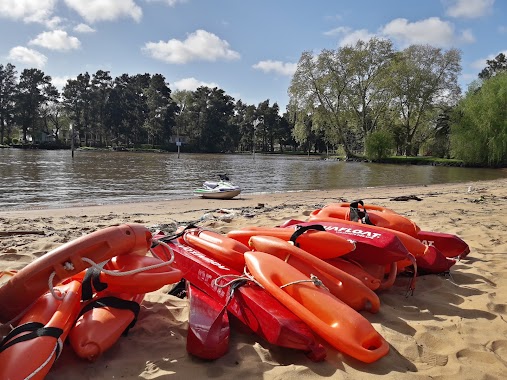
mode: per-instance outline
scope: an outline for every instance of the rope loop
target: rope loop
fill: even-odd
[[[306,279],[298,280],[291,282],[288,283],[281,286],[280,285],[280,289],[282,289],[288,286],[301,283],[305,283],[310,282],[314,284],[315,286],[320,287],[329,291],[329,290],[317,276],[313,274],[310,274],[310,278]]]
[[[138,273],[143,272],[162,267],[168,265],[172,264],[174,260],[174,253],[171,247],[165,242],[156,240],[156,242],[162,245],[168,249],[170,253],[170,259],[157,264],[150,265],[145,267],[134,269],[129,271],[109,270],[103,267],[110,261],[108,260],[98,263],[97,263],[90,259],[85,257],[80,258],[82,261],[89,264],[93,268],[97,269],[99,271],[111,276],[115,276],[119,277],[132,275]],[[59,294],[57,293],[53,284],[54,278],[56,276],[56,272],[54,270],[50,275],[48,279],[48,286],[49,290],[53,297],[59,300],[63,300],[65,294]],[[74,267],[71,262],[66,262],[63,266],[65,270],[69,271],[73,271]],[[150,250],[151,253],[151,247]]]

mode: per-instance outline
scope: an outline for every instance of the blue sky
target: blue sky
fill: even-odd
[[[92,74],[99,70],[108,70],[113,77],[123,74],[158,73],[164,75],[172,91],[183,89],[193,90],[201,85],[221,88],[236,99],[255,105],[267,99],[278,104],[283,112],[288,102],[287,89],[302,52],[336,48],[375,36],[390,38],[399,50],[411,44],[429,44],[447,49],[454,47],[462,50],[462,72],[460,83],[464,89],[486,65],[486,61],[507,50],[507,1],[499,0],[251,0],[0,0],[0,64],[13,63],[19,73],[25,68],[39,68],[52,77],[55,85],[60,89],[68,79],[85,72]]]

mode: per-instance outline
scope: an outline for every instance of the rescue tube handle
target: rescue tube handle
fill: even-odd
[[[313,225],[307,225],[303,226],[301,225],[297,225],[295,231],[291,236],[289,240],[292,243],[296,246],[298,246],[296,241],[298,237],[302,235],[304,233],[309,230],[323,231],[324,232],[326,231],[323,225],[319,224],[315,224]]]

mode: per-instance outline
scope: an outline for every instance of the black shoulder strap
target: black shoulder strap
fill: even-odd
[[[358,200],[351,203],[350,204],[350,220],[356,222],[360,222],[364,224],[373,225],[364,206],[364,202],[362,200]],[[362,211],[359,207],[360,204],[362,207]]]
[[[162,237],[158,238],[159,241],[168,242],[174,240],[179,237],[183,236],[188,229],[196,228],[200,228],[197,225],[193,224],[189,224],[181,231],[178,233],[173,235],[169,235]],[[159,244],[155,242],[152,244],[152,248],[153,248]]]
[[[47,336],[51,336],[58,340],[63,333],[62,329],[54,327],[44,327],[43,323],[33,322],[28,322],[28,323],[18,326],[11,331],[3,340],[0,344],[0,353],[12,346],[18,343],[30,340],[38,337]],[[11,338],[23,332],[30,332],[18,337],[13,339]],[[57,345],[56,357],[58,357],[60,352],[60,345]]]
[[[100,270],[96,268],[92,267],[86,270],[85,275],[82,282],[82,296],[81,298],[84,302],[93,298],[94,288],[96,292],[105,290],[107,287],[107,283],[102,283],[100,280]]]
[[[104,297],[91,302],[84,307],[82,309],[77,319],[86,312],[91,310],[95,308],[112,307],[118,309],[125,309],[130,310],[134,313],[134,318],[130,325],[126,329],[123,333],[123,335],[127,335],[129,330],[135,325],[140,310],[140,306],[137,302],[123,299],[116,297],[110,296],[108,297]]]
[[[307,225],[305,226],[297,225],[295,231],[290,238],[290,242],[292,242],[295,246],[299,246],[297,243],[297,238],[307,231],[309,230],[326,231],[323,225],[319,224],[315,224],[313,225]]]

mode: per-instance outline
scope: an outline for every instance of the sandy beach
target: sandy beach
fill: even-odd
[[[155,203],[141,203],[54,209],[34,209],[19,211],[0,211],[0,270],[20,269],[35,259],[64,243],[99,229],[128,222],[143,224],[153,231],[160,230],[171,233],[179,226],[193,223],[223,233],[249,225],[274,227],[289,219],[306,220],[310,212],[329,203],[361,199],[366,202],[390,208],[408,217],[425,230],[456,234],[470,246],[470,254],[451,268],[451,276],[427,275],[418,277],[414,296],[405,297],[407,278],[399,278],[391,289],[379,293],[381,304],[379,314],[361,312],[390,344],[390,354],[374,363],[366,364],[344,355],[322,342],[328,351],[326,361],[314,363],[300,352],[270,345],[258,337],[233,325],[229,352],[216,361],[205,361],[189,356],[185,350],[188,315],[188,302],[167,294],[169,286],[147,295],[142,305],[137,324],[107,352],[95,362],[89,363],[76,357],[68,345],[46,378],[51,380],[80,379],[269,379],[505,379],[507,369],[507,179],[494,181],[411,187],[391,187],[251,195],[243,194],[232,200],[188,199]],[[8,332],[8,326],[1,326],[0,337]],[[396,201],[402,196],[409,200]]]

